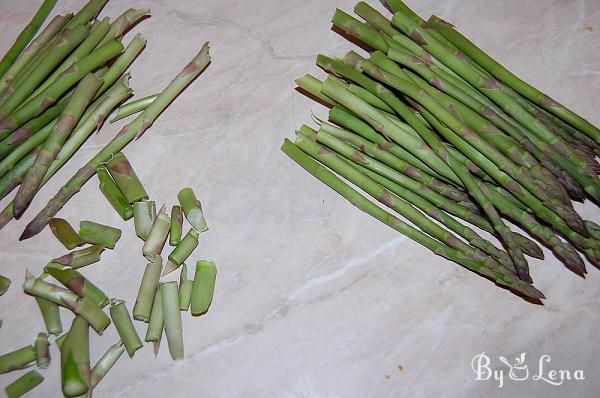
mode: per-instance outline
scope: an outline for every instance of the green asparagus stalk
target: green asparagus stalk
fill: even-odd
[[[141,348],[143,345],[136,331],[124,301],[117,299],[112,299],[111,301],[110,314],[119,335],[131,359],[137,350]]]
[[[156,293],[157,288],[159,281],[162,268],[162,261],[160,256],[155,256],[151,262],[147,264],[144,273],[133,310],[133,318],[138,321],[149,322],[151,315],[152,308]]]
[[[104,292],[87,279],[80,273],[78,271],[67,266],[66,266],[52,262],[45,266],[44,271],[60,282],[70,290],[82,298],[87,297],[101,308],[105,307],[110,301]]]
[[[190,307],[193,287],[193,281],[187,278],[187,265],[183,264],[180,275],[179,284],[179,302],[181,311],[188,311],[189,307]]]
[[[173,205],[171,212],[171,226],[169,236],[169,244],[172,246],[176,246],[180,243],[181,239],[183,222],[183,213],[181,207],[177,205]]]
[[[110,159],[106,165],[109,172],[119,189],[130,203],[148,199],[148,195],[146,191],[127,158],[125,157],[123,153],[119,152]]]
[[[36,387],[44,381],[43,376],[36,371],[32,370],[23,375],[13,382],[6,387],[5,391],[8,398],[18,398],[22,396]]]
[[[34,162],[40,149],[39,147],[33,150],[16,164],[12,170],[0,178],[0,200],[7,196],[11,192],[22,183],[28,171],[34,163]]]
[[[195,79],[204,69],[210,61],[208,42],[192,61],[159,96],[154,102],[133,121],[123,128],[112,141],[108,144],[69,180],[65,186],[60,191],[27,227],[20,239],[26,239],[36,235],[46,226],[49,221],[64,205],[93,175],[99,165],[109,160],[111,155],[121,150],[133,139],[140,136],[149,128],[159,115],[189,83]]]
[[[316,100],[325,106],[330,107],[337,107],[341,109],[345,109],[343,106],[337,103],[323,94],[322,95],[321,88],[322,82],[311,75],[307,73],[307,75],[295,80],[295,82],[299,87],[300,89],[309,94],[312,98]]]
[[[391,214],[378,207],[341,180],[302,151],[287,139],[282,146],[282,150],[295,161],[317,178],[343,196],[354,205],[363,211],[428,248],[437,254],[463,265],[472,270],[490,278],[498,283],[520,292],[530,297],[539,299],[545,297],[539,291],[528,284],[518,280],[514,281],[502,273],[489,269],[479,262],[466,258],[457,251],[431,238],[406,224]]]
[[[99,187],[104,196],[123,220],[130,220],[133,216],[133,207],[125,197],[118,187],[105,166],[99,166],[96,171],[99,179]]]
[[[6,99],[0,106],[0,124],[1,128],[17,128],[21,125],[15,125],[7,124],[7,119],[10,114],[20,106],[57,65],[88,35],[89,29],[84,26],[78,26],[72,30],[68,29],[64,30],[53,42],[52,48],[38,65],[26,77],[20,80],[18,76],[2,95]]]
[[[60,316],[59,307],[57,304],[44,298],[36,297],[35,299],[42,315],[48,334],[51,334],[57,336],[62,333],[63,330]]]
[[[164,325],[164,318],[163,309],[161,288],[157,288],[152,307],[152,309],[145,339],[146,342],[153,342],[155,357],[158,353],[158,350],[162,336]]]
[[[519,78],[480,49],[460,33],[450,24],[433,15],[428,21],[435,30],[448,40],[462,52],[495,77],[509,86],[534,103],[540,106],[586,134],[600,144],[600,130],[583,118]]]
[[[33,38],[46,19],[57,2],[57,0],[44,0],[44,1],[32,19],[22,32],[20,33],[15,42],[4,56],[0,62],[0,77],[2,77],[21,54]]]
[[[121,77],[121,76],[129,67],[146,46],[147,40],[143,35],[137,34],[127,46],[123,52],[114,62],[103,77],[104,83],[100,90],[101,91],[105,90]]]
[[[124,344],[120,341],[115,344],[109,347],[109,348],[98,361],[94,366],[91,371],[90,381],[92,388],[95,388],[99,383],[106,375],[114,365],[121,356],[125,350]]]
[[[153,225],[156,218],[156,205],[154,201],[140,201],[133,204],[134,222],[136,234],[140,239],[145,240],[147,239],[151,230]]]
[[[110,121],[112,123],[134,114],[138,113],[146,109],[158,96],[157,94],[152,95],[128,102],[119,108],[113,117]]]
[[[68,336],[69,332],[68,331],[66,332],[55,339],[54,341],[60,351],[62,345]]]
[[[590,220],[585,220],[586,226],[588,230],[589,230],[592,237],[597,240],[600,240],[600,226],[594,222]]]
[[[71,327],[67,336],[60,348],[61,356],[61,379],[62,391],[65,397],[78,397],[87,393],[91,387],[90,382],[90,371],[89,336],[89,324],[82,316],[76,316],[73,321]]]
[[[31,42],[15,62],[8,68],[4,74],[0,73],[0,93],[12,82],[17,75],[27,64],[64,26],[68,21],[72,18],[73,14],[55,16],[41,33]]]
[[[142,249],[143,254],[148,260],[153,261],[153,259],[161,254],[168,236],[170,229],[170,217],[166,214],[164,205],[160,210],[154,221],[154,222]]]
[[[96,77],[92,74],[89,74],[80,82],[60,118],[42,147],[37,156],[35,162],[28,172],[14,200],[14,206],[13,211],[16,219],[19,219],[33,198],[40,186],[47,171],[60,152],[67,138],[75,128],[81,117],[102,83],[102,80]]]
[[[42,369],[46,369],[49,367],[51,359],[49,347],[48,335],[45,333],[39,333],[36,339],[34,347],[36,356],[36,364],[38,368]]]
[[[7,278],[7,277],[0,275],[0,296],[4,295],[9,288],[11,283],[10,279]]]
[[[105,249],[105,247],[101,245],[93,245],[88,247],[72,252],[52,260],[52,263],[60,264],[74,269],[78,269],[97,262],[100,261],[101,255]]]
[[[119,39],[134,25],[140,20],[145,17],[150,15],[150,9],[138,9],[130,8],[117,17],[110,26],[110,30],[102,42],[99,43],[98,46],[99,47],[105,44],[110,40]]]
[[[392,13],[401,12],[408,16],[412,19],[417,22],[422,22],[422,19],[402,2],[401,0],[381,0],[382,4]]]
[[[82,78],[102,65],[123,51],[123,45],[117,41],[111,41],[100,49],[96,50],[73,65],[59,76],[56,81],[21,107],[13,112],[0,122],[0,129],[16,129],[41,113],[56,102],[60,97],[72,87],[76,85]]]
[[[90,0],[86,5],[81,8],[69,22],[67,26],[69,28],[71,28],[81,24],[84,25],[95,18],[100,12],[108,0]]]
[[[182,360],[184,357],[183,332],[182,328],[181,315],[178,293],[178,287],[177,282],[165,282],[160,285],[163,306],[164,328],[167,339],[170,354],[173,360]]]
[[[389,48],[388,44],[382,36],[368,25],[357,20],[340,9],[337,8],[332,19],[332,23],[338,28],[342,30],[349,35],[355,37],[369,46],[374,49],[386,52]]]
[[[93,222],[89,221],[80,222],[79,236],[86,242],[95,245],[100,245],[113,250],[121,235],[121,230],[116,228]]]
[[[24,292],[29,295],[46,299],[59,305],[70,309],[72,312],[85,318],[97,333],[101,334],[106,328],[110,324],[110,320],[97,304],[87,297],[80,298],[74,293],[69,290],[61,288],[27,274],[26,280],[23,286]]]
[[[191,306],[191,312],[193,316],[199,316],[205,314],[208,310],[212,302],[217,271],[216,266],[213,261],[198,261],[196,265],[195,273],[192,291]]]
[[[196,248],[198,246],[199,234],[196,230],[192,228],[188,232],[182,240],[168,256],[169,261],[170,261],[178,266],[182,265],[192,253]]]
[[[0,374],[7,373],[16,370],[25,368],[29,366],[36,361],[34,345],[29,345],[8,353],[0,355]],[[176,311],[179,313],[179,310]]]
[[[85,243],[69,223],[65,220],[61,218],[53,218],[49,224],[52,232],[56,238],[67,250],[71,250],[84,244]]]
[[[192,189],[190,188],[183,188],[178,194],[178,199],[185,216],[188,221],[196,231],[201,232],[207,231],[208,229],[200,201],[196,197]]]

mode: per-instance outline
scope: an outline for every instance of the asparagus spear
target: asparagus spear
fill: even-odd
[[[110,121],[112,123],[134,114],[138,113],[146,109],[159,95],[156,94],[141,98],[137,100],[131,101],[125,104],[118,109],[115,115]]]
[[[140,201],[133,204],[134,222],[136,234],[140,239],[145,240],[147,239],[151,230],[153,225],[156,218],[156,205],[154,201]]]
[[[85,110],[91,102],[93,97],[102,84],[102,80],[96,77],[92,74],[89,74],[80,82],[55,126],[39,152],[34,163],[28,172],[14,200],[14,206],[13,211],[16,219],[19,219],[33,198],[40,186],[47,171],[60,152],[63,145],[79,121]]]
[[[42,369],[46,369],[49,367],[51,359],[49,347],[48,335],[45,333],[39,333],[36,339],[34,347],[36,356],[36,364],[38,368]]]
[[[142,34],[137,34],[127,46],[123,52],[113,63],[104,75],[103,77],[104,83],[100,90],[100,91],[104,91],[120,78],[122,74],[126,71],[136,58],[143,50],[147,42],[146,38]]]
[[[113,140],[108,144],[69,180],[61,190],[26,228],[20,239],[27,239],[38,234],[46,226],[49,221],[64,205],[91,177],[99,165],[107,161],[113,153],[120,151],[133,139],[140,136],[149,128],[159,115],[180,92],[203,71],[210,61],[208,42],[192,61],[159,96],[154,102],[133,121],[123,128]]]
[[[191,312],[193,316],[200,316],[207,312],[212,302],[217,272],[216,265],[211,261],[198,261],[196,266],[192,291],[191,306]]]
[[[60,316],[59,307],[57,304],[49,300],[39,297],[34,297],[37,303],[43,318],[48,334],[51,334],[57,336],[62,333],[63,330]]]
[[[71,327],[67,336],[60,348],[61,356],[61,379],[62,391],[65,397],[78,397],[87,393],[90,388],[90,365],[89,342],[89,324],[82,316],[76,316],[73,321]]]
[[[49,224],[52,232],[56,238],[67,250],[71,250],[84,244],[85,243],[69,223],[65,220],[61,218],[53,218]]]
[[[70,267],[51,262],[44,267],[44,271],[53,277],[78,296],[82,298],[87,297],[101,308],[106,306],[110,301],[104,292],[87,279],[80,273]]]
[[[170,228],[170,218],[165,212],[164,206],[163,206],[156,217],[146,240],[143,246],[142,251],[143,255],[152,262],[154,258],[160,255],[167,239]]]
[[[0,296],[1,296],[6,293],[7,290],[9,289],[11,282],[7,277],[0,275]]]
[[[15,42],[4,56],[0,62],[0,77],[2,77],[19,56],[35,35],[46,19],[58,0],[44,0],[44,1],[32,19],[22,32],[20,33]]]
[[[187,265],[183,264],[180,275],[179,284],[179,302],[181,311],[188,311],[189,307],[190,307],[193,287],[193,281],[187,278]]]
[[[105,44],[110,40],[119,39],[134,25],[141,19],[150,15],[150,9],[138,9],[130,8],[124,12],[118,17],[114,20],[107,35],[98,45],[98,48]]]
[[[162,268],[162,261],[160,256],[155,256],[152,262],[148,263],[145,269],[133,310],[133,318],[140,321],[147,322],[150,320],[153,303],[155,299],[156,292],[159,281]]]
[[[11,371],[25,368],[29,366],[35,362],[35,350],[33,345],[28,345],[17,350],[0,355],[0,374],[11,372]]]
[[[101,380],[105,377],[109,370],[113,367],[116,362],[121,356],[125,350],[124,344],[120,341],[115,344],[109,347],[109,348],[98,361],[91,370],[90,381],[92,388],[95,388]]]
[[[82,221],[80,224],[79,235],[84,241],[88,243],[102,246],[109,249],[113,249],[121,236],[121,230],[116,228],[93,222],[89,221]]]
[[[169,236],[169,244],[172,246],[176,246],[180,243],[181,239],[183,222],[183,213],[181,207],[177,205],[173,205],[171,212],[171,226]]]
[[[60,264],[74,269],[78,269],[97,262],[101,260],[100,259],[101,255],[105,249],[105,247],[101,245],[94,245],[72,252],[52,260],[52,263]]]
[[[134,327],[129,313],[123,300],[115,299],[111,300],[110,314],[121,340],[127,351],[130,358],[132,358],[137,350],[141,348],[143,345]]]
[[[87,3],[81,8],[69,22],[67,25],[68,29],[78,25],[84,25],[95,18],[99,14],[101,10],[108,1],[109,0],[91,0]]]
[[[127,200],[131,203],[148,199],[148,194],[137,176],[130,163],[123,153],[119,152],[112,157],[107,163],[106,166],[109,172],[116,184]]]
[[[44,381],[43,376],[36,371],[32,370],[23,375],[14,381],[5,388],[5,391],[8,398],[18,398],[22,396],[36,387]]]
[[[0,178],[0,200],[7,196],[11,192],[22,183],[28,171],[34,163],[34,162],[40,149],[39,147],[33,150],[17,163],[12,170]]]
[[[323,94],[322,95],[321,88],[322,82],[311,75],[308,74],[294,81],[299,87],[299,88],[312,97],[317,101],[328,107],[337,107],[341,109],[345,109],[344,107]]]
[[[178,194],[178,199],[185,216],[188,221],[196,231],[201,232],[207,231],[208,229],[200,201],[196,197],[192,189],[190,188],[183,188]]]
[[[182,360],[184,357],[183,334],[181,320],[181,314],[178,293],[178,287],[177,282],[165,282],[160,285],[163,306],[164,328],[167,339],[170,354],[173,360]]]
[[[105,166],[99,166],[96,171],[99,181],[99,188],[100,190],[111,205],[123,220],[130,220],[133,216],[133,207],[125,197],[118,187]]]

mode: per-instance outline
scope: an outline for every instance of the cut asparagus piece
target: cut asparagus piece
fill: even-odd
[[[106,375],[125,351],[125,347],[121,341],[120,341],[110,347],[103,355],[94,366],[91,371],[91,375],[90,380],[92,388],[96,387],[98,384]]]
[[[127,158],[125,157],[123,153],[117,153],[106,165],[106,167],[119,189],[130,203],[148,199],[148,195],[146,191]]]
[[[156,217],[146,240],[143,246],[142,253],[148,260],[152,261],[156,256],[160,256],[168,236],[170,229],[170,217],[165,212],[165,208],[163,206]]]
[[[79,236],[86,242],[91,244],[104,246],[106,248],[113,249],[121,236],[121,230],[116,228],[97,223],[90,221],[82,221],[80,223]]]
[[[63,285],[82,298],[87,297],[101,308],[105,307],[110,301],[104,292],[92,283],[76,270],[63,265],[52,262],[45,266],[44,271],[63,284]]]
[[[180,310],[184,311],[188,311],[191,303],[192,292],[193,286],[193,281],[187,278],[187,266],[183,263],[180,275],[179,286],[179,298]]]
[[[4,295],[9,288],[11,283],[10,279],[2,275],[0,275],[0,296]]]
[[[55,303],[49,300],[38,297],[34,297],[37,303],[43,318],[48,334],[51,334],[57,336],[62,333],[63,330],[60,315],[59,306]]]
[[[67,336],[60,346],[61,358],[61,379],[62,391],[65,397],[78,397],[87,393],[90,388],[90,371],[89,334],[89,324],[82,316],[76,316],[73,321]]]
[[[137,350],[141,348],[143,345],[136,331],[124,301],[117,299],[111,299],[110,314],[119,335],[131,359]]]
[[[52,260],[53,263],[61,264],[62,265],[67,266],[73,269],[78,269],[97,262],[100,261],[101,255],[105,249],[105,247],[101,245],[93,245],[88,247],[75,251]]]
[[[124,118],[140,112],[146,109],[159,95],[155,94],[140,99],[131,101],[123,105],[118,109],[113,117],[109,122],[113,123]]]
[[[134,319],[145,322],[149,322],[151,315],[152,308],[162,268],[162,261],[160,256],[155,256],[151,263],[147,264],[144,273],[133,310],[133,315]]]
[[[199,316],[207,312],[212,302],[217,272],[215,263],[211,261],[198,261],[196,265],[191,300],[191,312],[193,316]]]
[[[180,242],[182,233],[183,219],[183,214],[182,210],[180,206],[176,205],[172,207],[171,214],[171,225],[169,237],[169,244],[172,246],[177,246]]]
[[[29,366],[34,363],[36,359],[35,350],[33,345],[29,345],[8,353],[0,355],[0,374],[7,373],[16,370],[25,368]],[[177,310],[178,314],[181,311]]]
[[[123,220],[130,220],[133,216],[133,207],[125,197],[118,187],[105,166],[99,166],[96,171],[99,179],[99,187],[104,196]]]
[[[153,201],[140,201],[133,204],[134,219],[134,223],[136,234],[139,238],[145,241],[149,235],[153,225],[156,218],[156,203]]]
[[[61,190],[26,228],[20,238],[22,241],[38,234],[47,225],[49,221],[64,205],[93,175],[99,165],[108,161],[113,154],[121,150],[134,139],[141,137],[170,103],[205,69],[210,62],[209,49],[207,42],[198,54],[188,65],[165,89],[154,102],[133,121],[123,128],[112,141],[108,144],[71,178]]]
[[[4,389],[8,398],[18,398],[22,396],[36,387],[44,381],[43,376],[38,372],[33,370],[26,373],[10,384]]]
[[[45,333],[39,333],[36,339],[34,347],[36,355],[36,364],[38,368],[42,369],[46,369],[49,367],[51,359],[49,347],[50,345],[48,339],[48,335]]]
[[[54,218],[50,221],[49,225],[52,232],[56,238],[67,250],[71,250],[84,244],[85,243],[69,223],[65,220],[61,218]]]
[[[145,342],[151,342],[155,343],[155,356],[157,353],[157,347],[160,343],[164,326],[164,319],[161,288],[157,288],[155,296],[153,301],[151,314],[145,338]]]
[[[184,353],[183,334],[181,316],[178,293],[178,287],[177,282],[166,282],[160,285],[163,306],[164,324],[164,328],[167,339],[170,354],[173,360],[182,360],[184,357]]]
[[[196,248],[198,246],[199,238],[199,232],[192,228],[188,232],[186,235],[168,257],[169,261],[179,266],[184,263]]]
[[[202,232],[207,231],[208,229],[200,201],[196,197],[192,189],[190,188],[184,188],[179,192],[178,197],[179,202],[187,220],[197,232]]]

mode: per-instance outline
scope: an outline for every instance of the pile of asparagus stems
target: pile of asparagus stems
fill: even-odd
[[[55,342],[60,351],[61,381],[63,395],[67,397],[91,396],[93,390],[125,351],[131,358],[143,345],[132,319],[147,323],[145,342],[152,342],[157,356],[164,329],[171,358],[178,361],[184,358],[184,345],[181,312],[191,311],[192,316],[200,316],[206,313],[212,303],[217,270],[213,261],[197,261],[193,280],[188,278],[186,262],[197,247],[200,234],[208,230],[201,204],[191,188],[183,188],[178,195],[179,205],[173,206],[170,217],[166,214],[164,206],[156,214],[156,204],[151,200],[128,160],[121,152],[97,169],[100,190],[123,220],[134,218],[135,232],[144,242],[141,252],[149,262],[145,268],[131,315],[123,299],[109,297],[79,271],[83,268],[100,261],[102,253],[107,249],[113,250],[121,237],[120,229],[90,221],[82,221],[77,232],[65,219],[53,218],[49,223],[51,230],[59,242],[68,250],[76,250],[50,261],[37,279],[28,272],[23,287],[25,293],[34,297],[40,309],[47,331],[39,333],[35,343],[0,356],[0,374],[34,365],[43,370],[50,366],[49,334],[57,336]],[[94,366],[90,367],[89,328],[101,335],[112,322],[121,340],[110,346]],[[43,382],[43,376],[34,370],[21,376],[5,389],[10,398],[17,397]],[[75,315],[70,328],[64,335],[59,307],[67,308]],[[162,253],[167,241],[172,248],[163,267]],[[180,268],[179,282],[166,280],[171,273]],[[183,237],[184,216],[191,227]],[[2,277],[2,294],[11,282]],[[47,277],[52,277],[65,287],[47,282]],[[109,316],[102,309],[109,305]]]
[[[307,94],[330,108],[328,121],[318,120],[318,131],[302,125],[295,144],[286,139],[281,149],[300,165],[360,209],[438,254],[522,295],[539,300],[545,296],[532,285],[526,255],[542,259],[544,254],[536,242],[511,230],[505,221],[510,220],[550,250],[573,272],[584,276],[586,269],[582,254],[594,267],[600,267],[600,228],[594,222],[582,219],[573,207],[572,201],[600,203],[600,167],[596,157],[600,155],[600,130],[576,114],[514,75],[464,37],[450,24],[434,16],[426,22],[399,0],[388,0],[383,3],[393,14],[391,20],[366,3],[360,1],[354,9],[360,20],[338,9],[331,20],[336,29],[371,52],[366,58],[351,50],[342,59],[318,55],[316,64],[330,74],[323,82],[309,74],[297,80],[298,86]],[[346,182],[350,182],[377,201],[407,219],[412,225],[380,207]],[[495,236],[503,244],[500,249],[468,224]]]

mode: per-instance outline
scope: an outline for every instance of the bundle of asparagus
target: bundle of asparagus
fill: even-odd
[[[581,253],[596,267],[600,267],[600,247],[597,225],[580,217],[573,207],[572,200],[600,202],[600,165],[596,158],[600,153],[600,130],[576,114],[514,75],[464,37],[450,24],[433,15],[426,23],[400,0],[381,0],[394,15],[391,20],[366,3],[359,1],[354,10],[364,22],[338,9],[332,18],[333,26],[371,50],[367,58],[351,50],[341,59],[318,55],[316,64],[330,74],[323,82],[308,74],[296,81],[301,90],[330,108],[328,121],[318,120],[318,131],[302,125],[295,144],[286,139],[281,149],[301,166],[362,210],[440,255],[522,295],[539,300],[545,296],[533,287],[526,255],[543,259],[543,253],[535,242],[509,229],[504,220],[512,221],[549,249],[572,271],[582,276],[587,272]],[[378,206],[341,179],[335,173],[408,220],[410,225]],[[467,223],[492,234],[501,242],[503,250],[471,228]]]

